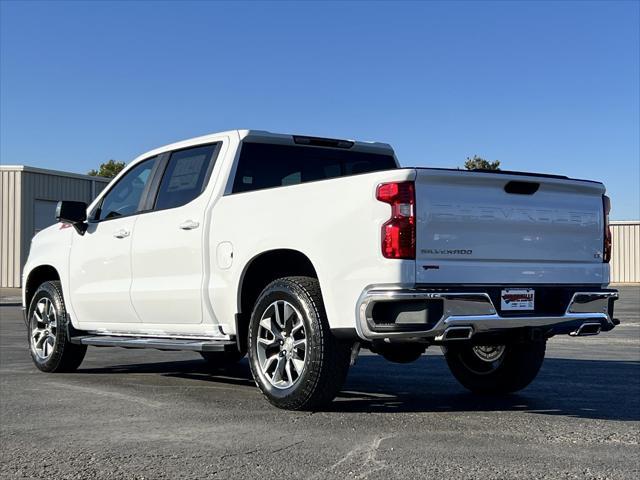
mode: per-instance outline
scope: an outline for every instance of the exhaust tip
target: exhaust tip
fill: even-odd
[[[572,336],[589,336],[598,335],[601,330],[601,324],[598,322],[586,322],[581,324],[579,328],[568,335]]]
[[[454,326],[446,329],[442,336],[440,340],[448,341],[457,340],[468,340],[472,337],[473,333],[473,328],[469,326]]]

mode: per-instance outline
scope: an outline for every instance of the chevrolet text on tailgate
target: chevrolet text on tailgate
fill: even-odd
[[[37,368],[46,372],[72,371],[80,366],[88,345],[197,351],[214,369],[248,357],[254,381],[274,406],[290,409],[316,409],[334,400],[361,345],[399,364],[417,360],[429,346],[441,346],[453,375],[468,389],[482,393],[509,393],[527,387],[542,366],[547,339],[555,335],[590,336],[614,328],[613,305],[617,292],[608,288],[611,245],[608,227],[609,200],[601,183],[551,175],[400,167],[390,145],[240,130],[204,136],[153,150],[132,161],[90,205],[62,200],[57,206],[58,223],[35,235],[23,276],[23,300],[31,355]]]

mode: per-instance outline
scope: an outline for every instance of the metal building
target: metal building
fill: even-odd
[[[0,287],[21,287],[21,270],[27,258],[31,239],[35,233],[55,223],[55,208],[59,200],[71,200],[89,202],[106,186],[109,180],[105,178],[24,166],[12,166],[0,165]]]
[[[611,283],[640,283],[640,221],[610,221],[612,236]]]

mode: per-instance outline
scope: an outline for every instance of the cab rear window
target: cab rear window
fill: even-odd
[[[397,168],[394,157],[390,155],[353,151],[345,149],[313,147],[308,146],[286,145],[255,143],[245,143],[242,147],[233,187],[233,193],[237,193],[328,179]]]

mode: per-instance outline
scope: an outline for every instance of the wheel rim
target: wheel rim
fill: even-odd
[[[477,346],[474,346],[473,349],[474,354],[481,360],[490,363],[497,361],[503,354],[505,349],[505,345],[481,345]]]
[[[461,354],[460,358],[467,369],[478,375],[484,375],[489,374],[497,370],[503,363],[505,355],[505,345],[477,345],[464,350]]]
[[[284,389],[293,386],[301,377],[304,371],[306,362],[307,338],[303,318],[299,311],[291,304],[284,300],[278,300],[269,305],[264,311],[259,324],[257,339],[257,354],[259,366],[262,374],[274,388]]]
[[[47,360],[52,354],[56,345],[57,321],[57,316],[53,304],[49,298],[44,297],[38,301],[30,319],[30,323],[31,335],[30,333],[32,351],[42,360]]]

